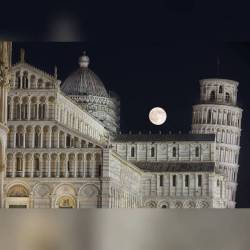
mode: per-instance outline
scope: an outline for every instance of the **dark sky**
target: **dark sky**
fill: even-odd
[[[34,2],[34,6],[23,3],[17,3],[10,16],[8,12],[4,12],[0,18],[0,28],[2,37],[13,39],[20,42],[14,43],[14,62],[16,61],[19,48],[23,46],[26,50],[26,61],[52,74],[54,65],[58,66],[59,76],[62,80],[78,67],[77,61],[82,51],[86,50],[91,60],[90,67],[103,81],[107,89],[115,91],[121,97],[121,127],[123,132],[153,131],[157,132],[158,128],[153,127],[148,120],[148,111],[155,106],[161,106],[167,110],[168,116],[167,123],[159,128],[164,132],[177,131],[189,132],[191,124],[192,105],[199,102],[199,79],[211,77],[217,77],[216,64],[216,59],[219,55],[221,64],[219,77],[240,81],[238,99],[238,105],[244,109],[242,127],[240,166],[238,178],[239,185],[237,195],[238,207],[250,207],[250,169],[248,162],[250,131],[249,91],[250,79],[250,18],[249,11],[250,7],[247,3],[224,1],[200,1],[176,0],[174,1],[157,1],[138,3],[127,1],[125,5],[119,1],[114,2],[104,1],[97,3],[93,1],[77,3],[71,2],[70,6],[53,2],[48,5],[44,3]],[[64,43],[49,43],[48,41],[64,41]]]

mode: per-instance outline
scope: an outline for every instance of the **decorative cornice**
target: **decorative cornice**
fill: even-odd
[[[213,78],[209,78],[207,79],[202,79],[199,81],[201,85],[206,84],[226,84],[235,85],[237,87],[239,84],[239,82],[232,80],[227,79]]]

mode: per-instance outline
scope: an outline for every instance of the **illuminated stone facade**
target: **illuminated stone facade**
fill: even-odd
[[[139,134],[135,135],[119,133],[119,102],[109,95],[100,79],[88,69],[89,59],[85,54],[79,59],[80,69],[73,73],[62,83],[57,78],[57,71],[52,75],[46,73],[25,62],[23,50],[19,62],[11,66],[11,73],[6,69],[11,80],[9,85],[4,81],[10,88],[8,92],[4,92],[4,97],[1,101],[1,113],[6,115],[6,120],[1,121],[0,131],[2,175],[1,184],[2,189],[1,202],[1,207],[58,208],[131,208],[150,207],[173,208],[202,208],[213,207],[218,208],[233,207],[231,200],[235,198],[235,193],[229,202],[227,177],[221,169],[221,162],[218,157],[218,150],[222,145],[218,141],[218,134],[211,130],[204,130],[198,126],[195,105],[194,112],[192,134]],[[234,133],[240,137],[240,123]],[[4,50],[10,57],[11,49]],[[241,110],[232,106],[240,115]],[[238,138],[234,145],[240,144]],[[196,109],[201,109],[199,104]]]
[[[200,81],[200,104],[193,106],[193,112],[192,133],[201,134],[212,133],[216,134],[216,159],[218,169],[226,178],[227,183],[226,188],[226,193],[228,201],[228,207],[235,208],[235,203],[237,184],[237,175],[239,166],[238,161],[239,163],[240,141],[241,131],[242,109],[237,106],[237,100],[238,82],[230,80],[220,79],[205,79]]]

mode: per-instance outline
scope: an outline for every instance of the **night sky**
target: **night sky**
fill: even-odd
[[[1,37],[17,40],[13,45],[13,63],[17,61],[20,47],[26,48],[26,61],[31,64],[53,75],[54,64],[58,66],[58,78],[63,80],[78,67],[78,58],[85,49],[90,59],[90,67],[102,80],[108,90],[113,90],[120,96],[121,104],[121,126],[122,132],[126,133],[130,130],[134,133],[160,130],[166,133],[170,130],[175,134],[180,130],[184,133],[189,131],[191,127],[192,105],[199,102],[199,79],[217,77],[230,79],[239,81],[238,105],[244,109],[243,115],[240,160],[240,168],[238,178],[237,207],[250,207],[250,167],[248,163],[248,156],[250,152],[250,113],[249,109],[250,73],[250,17],[249,12],[250,6],[239,2],[233,4],[228,1],[181,1],[156,1],[150,4],[129,3],[123,4],[119,1],[115,3],[104,1],[100,3],[72,3],[71,7],[62,4],[58,5],[50,3],[49,7],[45,4],[26,7],[17,5],[7,23],[0,22]],[[155,106],[160,106],[166,109],[168,116],[166,124],[157,128],[148,121],[148,111]],[[220,57],[220,69],[218,75],[217,68],[217,57]],[[40,12],[33,11],[32,7],[36,7]],[[3,13],[1,18],[7,18],[7,14]],[[58,41],[52,43],[48,41]]]

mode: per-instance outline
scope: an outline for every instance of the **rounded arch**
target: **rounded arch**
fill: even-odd
[[[155,201],[151,200],[150,201],[146,201],[145,203],[145,207],[148,208],[156,208],[157,207],[157,203]]]
[[[51,192],[51,188],[48,186],[50,185],[38,183],[33,187],[32,192],[33,193],[35,197],[42,197],[49,196]]]
[[[174,205],[175,208],[183,208],[183,203],[180,201],[176,201]]]
[[[158,208],[170,208],[170,205],[168,201],[163,200],[163,201],[158,202]]]
[[[69,195],[76,196],[77,193],[73,184],[69,183],[62,183],[58,185],[54,188],[53,193],[53,195],[67,195],[65,194]]]
[[[78,193],[79,203],[80,208],[96,208],[101,207],[100,200],[100,191],[98,187],[96,185],[92,184],[86,184],[81,187],[80,188]]]
[[[196,206],[195,202],[191,200],[187,200],[189,201],[184,202],[184,208],[195,208]]]
[[[44,88],[44,82],[42,78],[39,78],[37,84],[37,88],[42,89],[40,88]]]
[[[76,208],[77,206],[77,202],[75,197],[71,195],[65,195],[61,196],[56,199],[55,206],[57,208]]]
[[[12,184],[7,190],[7,197],[29,197],[30,193],[29,188],[27,188],[27,186],[22,183],[14,183],[16,184]]]
[[[97,194],[101,193],[100,192],[99,187],[97,185],[93,184],[86,184],[82,185],[79,189],[78,194],[78,196],[85,196],[86,194],[90,196],[92,196],[93,192]],[[90,192],[89,192],[91,188],[92,190],[91,194]],[[85,191],[87,190],[87,193]],[[86,189],[90,189],[88,190]]]
[[[36,88],[36,76],[32,74],[30,77],[30,87],[32,88]]]

